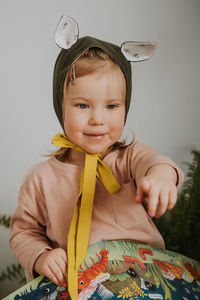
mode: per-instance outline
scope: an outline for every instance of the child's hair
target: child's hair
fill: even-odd
[[[105,52],[102,49],[94,47],[87,50],[72,64],[67,73],[65,82],[64,86],[67,87],[70,81],[74,86],[76,83],[76,78],[91,74],[98,71],[99,70],[111,67],[111,68],[120,70],[120,68],[118,64]],[[123,77],[124,77],[122,70],[121,72]]]
[[[83,53],[69,68],[66,75],[64,84],[63,89],[63,99],[68,85],[70,82],[72,85],[76,85],[76,81],[78,77],[80,77],[91,74],[98,71],[99,70],[107,68],[112,68],[117,70],[121,70],[118,64],[105,52],[102,49],[94,47],[90,48]],[[68,149],[64,148],[61,148],[56,151],[50,154],[49,156],[54,156],[58,157],[61,161],[65,159]],[[118,148],[125,147],[125,145],[126,147],[125,140],[121,142],[116,142],[110,149],[111,151]],[[123,77],[124,77],[123,73],[124,72],[120,71]],[[124,99],[126,99],[126,95],[124,95]]]

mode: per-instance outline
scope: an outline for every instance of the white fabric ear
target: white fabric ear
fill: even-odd
[[[153,54],[155,50],[156,46],[156,44],[155,43],[143,42],[124,42],[121,46],[121,50],[124,55],[128,61],[135,62],[143,61],[149,59]]]
[[[78,38],[79,32],[79,30],[77,22],[73,19],[69,17],[65,16],[62,16],[57,26],[55,34],[55,41],[58,46],[63,49],[68,49],[74,44],[75,44]]]

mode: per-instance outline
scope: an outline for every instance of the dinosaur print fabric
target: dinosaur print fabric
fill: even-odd
[[[128,241],[101,241],[89,247],[87,255],[85,259],[79,268],[78,277],[78,300],[90,300],[107,299],[112,300],[116,299],[120,300],[151,299],[155,299],[200,300],[200,264],[196,261],[174,252]],[[69,294],[66,287],[59,287],[44,277],[40,276],[2,300],[54,300],[58,299],[70,300]]]

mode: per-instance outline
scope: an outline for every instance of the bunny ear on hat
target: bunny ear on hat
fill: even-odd
[[[57,26],[55,34],[55,41],[58,46],[63,49],[67,49],[71,48],[72,45],[76,43],[79,37],[79,28],[77,23],[73,18],[66,16],[62,16]],[[121,46],[121,51],[127,60],[131,62],[138,62],[150,59],[154,52],[156,47],[156,43],[146,42],[139,42],[131,41],[129,42],[124,42]]]
[[[66,16],[62,16],[57,26],[55,34],[55,41],[58,46],[63,49],[67,49],[71,48],[71,46],[77,42],[79,35],[79,30],[77,22],[75,20],[71,18]]]
[[[132,42],[124,42],[121,46],[121,51],[124,55],[128,61],[134,62],[138,62],[146,60],[150,58],[151,58],[154,53],[156,46],[156,44],[155,43],[147,42],[134,42],[130,41]]]

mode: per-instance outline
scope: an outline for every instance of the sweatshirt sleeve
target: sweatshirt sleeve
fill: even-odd
[[[19,191],[17,208],[12,216],[10,230],[11,230],[10,239],[10,245],[17,259],[24,269],[34,278],[33,270],[34,264],[39,255],[46,251],[52,249],[51,244],[46,235],[46,218],[45,213],[46,211],[44,198],[42,194],[40,181],[39,177],[34,174],[33,169],[25,178],[23,182]]]
[[[178,167],[176,163],[166,156],[158,154],[154,149],[138,142],[134,142],[130,148],[129,149],[131,157],[130,162],[131,160],[131,167],[130,165],[132,176],[137,184],[140,178],[144,177],[147,173],[149,169],[157,164],[166,164],[170,166],[175,169],[177,176],[177,180],[176,185],[178,190],[179,189],[183,183],[184,179],[184,174],[180,168]]]

